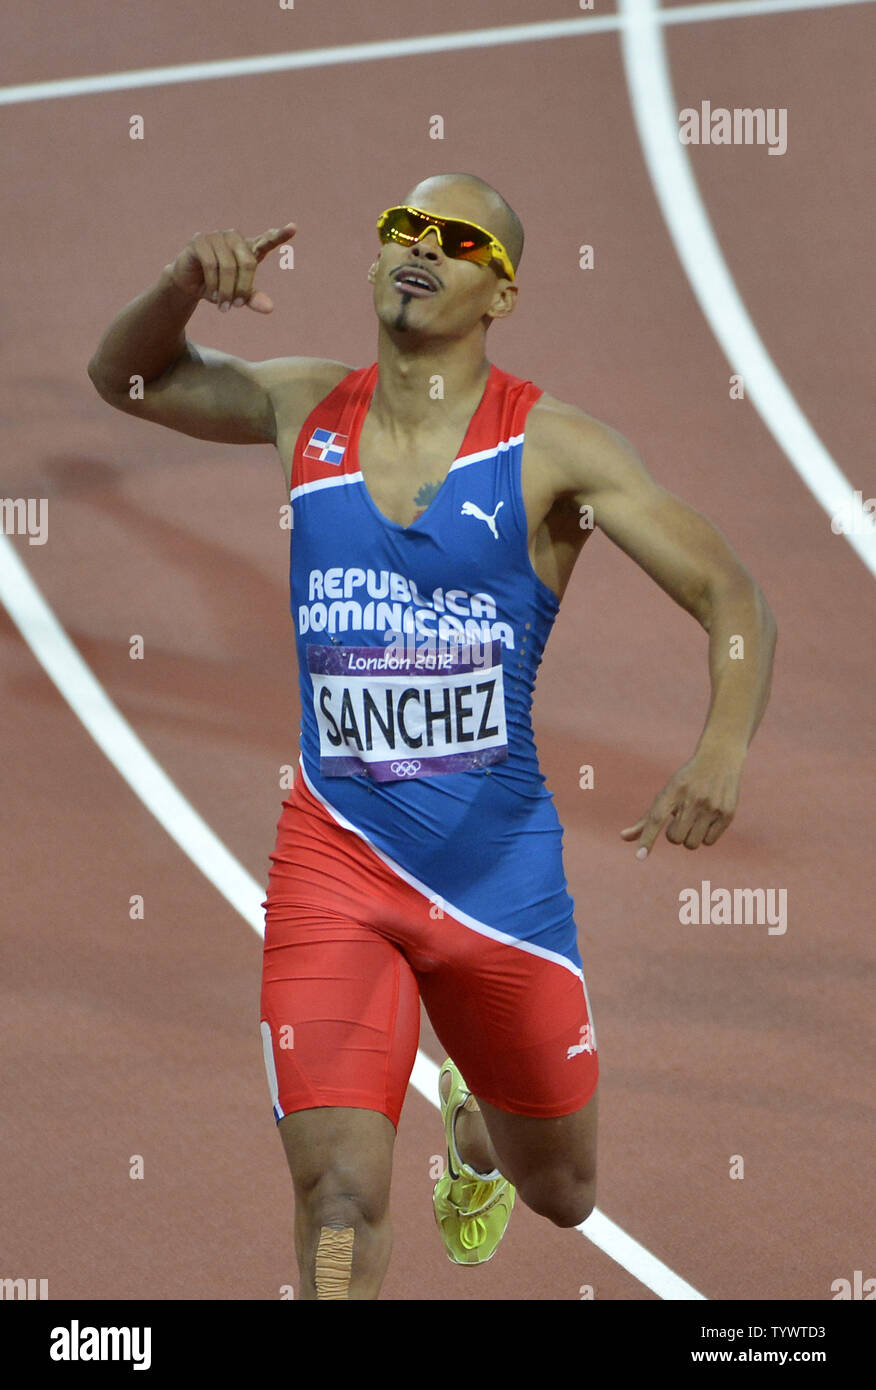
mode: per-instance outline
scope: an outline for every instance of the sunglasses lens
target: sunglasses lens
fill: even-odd
[[[490,239],[475,229],[464,225],[454,228],[448,228],[444,234],[445,248],[449,254],[457,258],[471,260],[483,265],[489,264],[493,258]]]
[[[489,236],[473,226],[464,222],[444,221],[402,207],[390,211],[380,229],[382,241],[393,240],[405,245],[411,245],[420,241],[430,226],[439,226],[441,231],[441,243],[445,254],[453,258],[471,260],[484,265],[489,264],[493,258]]]
[[[406,244],[412,244],[422,236],[426,224],[402,207],[390,211],[381,229],[381,236],[383,240],[391,239]]]

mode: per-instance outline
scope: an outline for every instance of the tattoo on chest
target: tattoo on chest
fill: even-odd
[[[414,501],[419,509],[416,519],[425,511],[434,499],[441,487],[440,483],[433,482],[422,485],[414,497]]]

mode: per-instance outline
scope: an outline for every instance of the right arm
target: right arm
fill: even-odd
[[[158,282],[125,307],[110,324],[88,366],[89,377],[102,398],[119,410],[205,440],[238,444],[278,443],[277,398],[282,393],[284,416],[303,417],[350,369],[342,364],[307,358],[284,358],[252,363],[192,342],[186,337],[186,326],[201,299],[210,299],[221,311],[245,304],[258,313],[271,312],[274,306],[266,294],[253,288],[254,271],[266,254],[295,235],[293,223],[257,238],[245,239],[237,231],[196,236],[160,276]],[[132,376],[143,378],[143,398],[130,394]]]

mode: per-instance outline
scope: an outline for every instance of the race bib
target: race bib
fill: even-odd
[[[446,651],[426,650],[397,653],[385,647],[348,647],[332,645],[308,645],[307,652],[320,745],[320,771],[325,776],[369,776],[378,781],[402,780],[477,769],[506,760],[508,752],[500,642],[479,646],[475,662],[472,651],[463,647]]]

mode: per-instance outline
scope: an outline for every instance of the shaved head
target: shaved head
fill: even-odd
[[[516,271],[522,254],[524,239],[523,226],[518,216],[501,194],[480,177],[465,173],[435,175],[422,181],[409,192],[405,200],[408,205],[420,207],[425,211],[459,217],[476,223],[491,232],[504,246]]]

